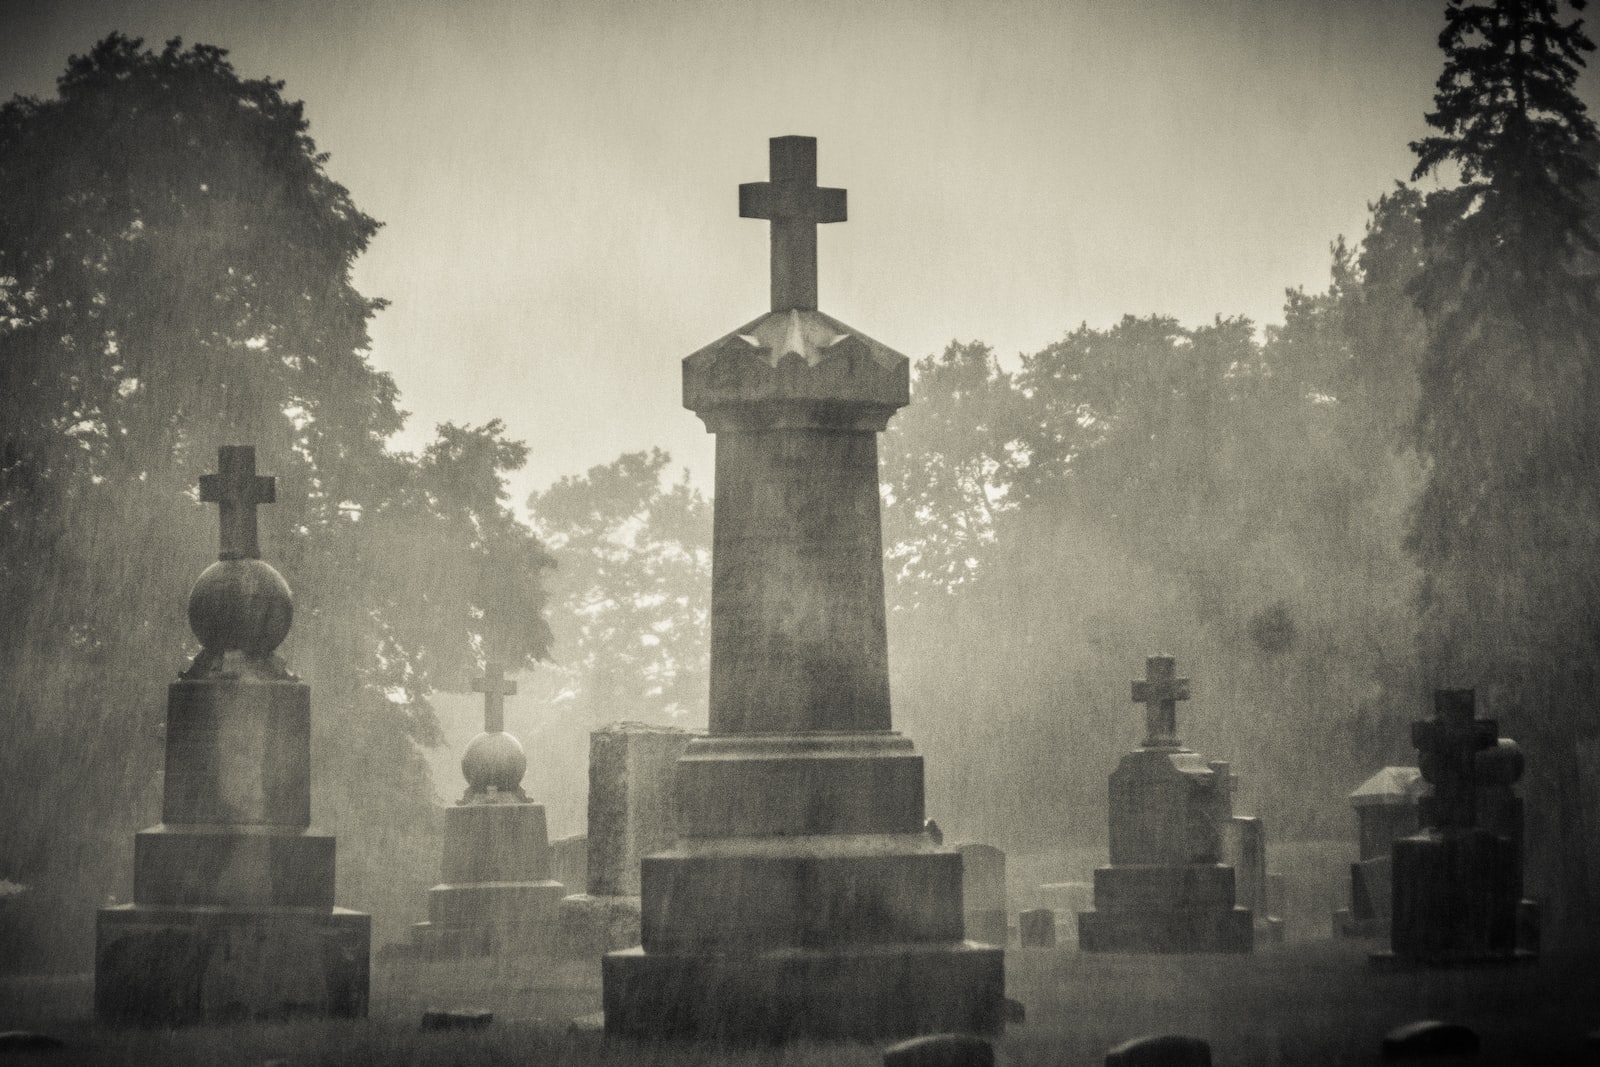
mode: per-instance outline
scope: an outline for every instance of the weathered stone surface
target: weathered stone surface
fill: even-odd
[[[1181,1035],[1142,1036],[1120,1044],[1108,1051],[1104,1061],[1106,1067],[1212,1067],[1210,1045],[1202,1039]]]
[[[138,832],[135,837],[135,901],[157,907],[212,906],[228,907],[271,906],[330,908],[334,907],[335,841],[331,835],[257,826],[161,825]]]
[[[774,139],[772,183],[746,207],[774,221],[774,308],[767,314],[684,360],[684,399],[717,436],[711,631],[710,737],[691,743],[681,764],[679,843],[643,859],[641,948],[606,955],[602,968],[607,1034],[771,1041],[802,1036],[870,1039],[941,1030],[993,1031],[1003,1025],[1003,952],[963,940],[961,858],[924,830],[922,767],[908,741],[891,732],[875,433],[909,397],[908,360],[814,308],[814,259],[791,260],[782,249],[807,248],[820,214],[813,141],[804,137]],[[591,858],[600,835],[590,814]]]
[[[642,943],[649,952],[739,951],[903,942],[962,941],[961,858],[928,842],[915,851],[896,838],[822,834],[815,838],[689,840],[643,861],[644,881]]]
[[[997,950],[961,943],[901,944],[755,953],[664,954],[635,949],[607,954],[602,965],[607,1034],[640,1038],[683,1037],[740,1042],[779,1042],[799,1038],[868,1040],[907,1036],[936,1029],[988,1034],[1002,1029],[1004,956]]]
[[[979,843],[958,845],[962,863],[962,891],[967,939],[1003,947],[1008,942],[1008,920],[1009,908],[1006,890],[1005,853],[995,846]]]
[[[587,886],[588,842],[586,835],[579,834],[557,839],[551,842],[551,878],[570,888]]]
[[[168,692],[163,823],[136,835],[133,904],[100,909],[96,920],[95,1011],[101,1022],[163,1025],[308,1015],[360,1017],[367,1012],[370,917],[334,907],[335,845],[332,837],[310,831],[310,694],[273,654],[293,615],[288,584],[259,557],[254,507],[273,500],[273,479],[256,476],[253,448],[233,446],[218,450],[220,474],[202,477],[201,497],[221,504],[222,551],[191,592],[190,621],[203,650]]]
[[[890,1046],[883,1051],[883,1067],[993,1067],[995,1059],[992,1045],[982,1038],[967,1034],[946,1033],[913,1038]]]
[[[1437,690],[1434,695],[1434,717],[1413,724],[1412,735],[1419,751],[1419,768],[1434,790],[1419,803],[1423,831],[1393,842],[1393,904],[1389,952],[1375,954],[1374,962],[1383,966],[1411,964],[1440,965],[1513,962],[1532,957],[1527,948],[1518,945],[1518,917],[1522,899],[1521,805],[1510,789],[1522,772],[1522,758],[1514,743],[1498,738],[1494,721],[1476,719],[1472,690]]]
[[[684,837],[757,836],[776,834],[913,834],[923,827],[923,762],[908,739],[893,733],[700,736],[690,741],[676,767],[678,831]]]
[[[1224,863],[1228,834],[1247,832],[1233,828],[1233,778],[1226,761],[1209,762],[1180,744],[1176,734],[1175,703],[1189,698],[1188,680],[1177,677],[1172,657],[1149,657],[1146,680],[1133,682],[1133,700],[1147,704],[1146,744],[1123,757],[1109,781],[1109,846],[1111,865],[1094,871],[1094,910],[1078,914],[1079,949],[1091,952],[1244,952],[1253,948],[1252,911],[1236,906],[1236,870]]]
[[[441,860],[441,881],[450,884],[505,882],[543,882],[551,879],[551,854],[547,835],[545,810],[542,805],[531,803],[485,804],[456,804],[444,810],[444,842]]]
[[[1433,1020],[1423,1020],[1402,1025],[1391,1030],[1385,1035],[1380,1046],[1383,1058],[1387,1060],[1401,1060],[1443,1057],[1476,1057],[1480,1048],[1479,1036],[1471,1029],[1463,1025]]]
[[[1112,865],[1153,864],[1215,864],[1221,859],[1221,823],[1232,813],[1227,783],[1200,754],[1186,749],[1161,747],[1138,749],[1124,756],[1110,778],[1109,833],[1110,857]]]
[[[559,904],[558,917],[557,952],[568,957],[597,957],[605,953],[638,946],[641,942],[641,898],[637,896],[622,896],[576,894],[564,898]]]
[[[98,916],[95,979],[95,1014],[102,1022],[169,1025],[314,1016],[364,1017],[367,1010],[371,917],[342,909],[234,908],[159,908],[136,904],[101,909]]]
[[[412,926],[412,942],[425,956],[444,957],[552,951],[557,941],[559,902],[568,894],[564,884],[551,878],[552,858],[543,806],[529,801],[521,783],[528,763],[519,741],[504,731],[504,697],[517,691],[498,664],[490,663],[473,688],[485,695],[485,731],[472,739],[461,763],[468,787],[459,803],[446,809],[440,883],[428,890],[429,921]]]
[[[1019,915],[1019,932],[1020,944],[1022,948],[1046,949],[1055,948],[1057,943],[1055,911],[1049,908],[1039,908],[1022,911]]]
[[[1375,773],[1349,794],[1349,800],[1357,818],[1359,860],[1350,866],[1350,907],[1333,912],[1333,928],[1337,937],[1388,937],[1392,910],[1392,850],[1394,841],[1416,833],[1419,827],[1418,799],[1431,789],[1416,767],[1388,766]]]
[[[169,687],[165,746],[166,752],[162,820],[168,824],[270,825],[300,828],[310,825],[310,688],[297,682],[230,679],[180,680]]]
[[[676,762],[694,735],[680,729],[634,723],[616,723],[591,732],[588,805],[587,894],[597,896],[639,896],[639,860],[643,856],[671,845],[677,836],[674,809]]]

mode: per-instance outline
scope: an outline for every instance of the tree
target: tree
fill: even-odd
[[[1594,865],[1569,842],[1594,837],[1592,757],[1600,727],[1595,698],[1600,658],[1599,586],[1593,561],[1600,556],[1600,416],[1600,290],[1597,285],[1593,195],[1600,142],[1574,86],[1586,54],[1594,49],[1579,20],[1562,21],[1556,0],[1503,0],[1490,4],[1451,0],[1439,42],[1446,58],[1428,123],[1438,132],[1411,145],[1418,157],[1414,179],[1453,165],[1460,183],[1428,195],[1420,215],[1426,261],[1414,290],[1427,330],[1414,435],[1429,468],[1408,541],[1425,575],[1421,604],[1424,667],[1436,684],[1476,685],[1484,703],[1530,750],[1531,810],[1550,819],[1530,830],[1536,887],[1552,898],[1556,920],[1593,937],[1592,904],[1600,895]]]
[[[951,342],[941,355],[922,358],[915,366],[913,403],[895,415],[881,439],[884,543],[890,574],[887,590],[891,611],[908,610],[972,581],[996,539],[1002,517],[1017,506],[1010,490],[1026,460],[1020,445],[1021,396],[986,344]]]
[[[556,634],[552,667],[532,680],[527,705],[545,713],[534,743],[546,750],[545,767],[569,780],[548,795],[585,796],[589,730],[612,721],[631,720],[682,726],[703,726],[707,714],[712,520],[711,504],[690,483],[686,469],[675,482],[665,479],[671,455],[659,449],[624,454],[579,476],[566,476],[527,501],[535,528],[559,561],[552,585],[551,615]]]
[[[0,708],[9,726],[0,771],[0,803],[11,816],[0,831],[0,878],[70,888],[80,938],[106,894],[127,894],[131,831],[157,818],[164,687],[197,649],[184,621],[187,586],[216,553],[216,522],[194,491],[220,443],[254,443],[262,471],[277,476],[277,503],[261,510],[263,550],[297,592],[296,624],[283,653],[313,687],[318,822],[340,833],[341,897],[399,921],[421,896],[390,868],[396,847],[432,852],[430,788],[416,747],[438,736],[427,694],[433,686],[462,687],[484,653],[524,666],[548,650],[540,573],[551,561],[507,507],[503,479],[527,454],[495,421],[475,429],[446,425],[421,456],[389,451],[386,441],[405,421],[394,382],[369,364],[367,322],[384,304],[353,289],[349,268],[379,228],[326,173],[299,103],[283,99],[281,81],[240,79],[220,48],[171,41],[158,53],[116,33],[70,60],[56,99],[15,98],[0,108],[0,631]]]

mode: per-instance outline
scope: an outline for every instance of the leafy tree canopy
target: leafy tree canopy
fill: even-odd
[[[25,883],[57,879],[96,900],[125,893],[130,831],[157,818],[164,686],[196,649],[184,619],[188,585],[216,552],[216,520],[194,491],[221,444],[255,444],[260,470],[277,477],[277,503],[261,510],[263,551],[297,591],[296,623],[283,654],[315,688],[318,822],[341,832],[341,896],[362,905],[413,890],[384,872],[396,845],[428,833],[430,788],[416,748],[438,734],[428,695],[433,686],[462,688],[484,656],[526,666],[548,651],[542,572],[551,562],[532,532],[510,513],[503,479],[527,454],[495,421],[475,428],[446,425],[420,455],[391,451],[386,442],[404,423],[394,382],[369,364],[367,322],[384,305],[351,286],[350,267],[379,229],[327,173],[299,103],[284,99],[281,81],[239,78],[221,48],[170,41],[158,52],[117,33],[70,60],[55,99],[16,98],[0,107],[0,635],[0,708],[11,725],[0,768],[0,805],[11,815],[0,835],[1,876]],[[403,917],[412,900],[382,910]]]

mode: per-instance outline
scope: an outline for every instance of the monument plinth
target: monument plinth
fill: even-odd
[[[428,891],[429,920],[412,926],[413,942],[430,956],[486,955],[519,950],[548,951],[554,941],[557,908],[566,888],[551,878],[552,859],[544,806],[530,801],[522,783],[528,761],[519,740],[504,730],[504,697],[516,694],[516,683],[505,679],[502,665],[489,662],[482,677],[473,680],[473,690],[484,694],[485,729],[467,745],[461,765],[468,787],[456,805],[446,809],[440,883]]]
[[[253,447],[219,448],[219,473],[201,477],[201,500],[220,504],[221,552],[190,592],[189,620],[203,650],[169,690],[162,823],[136,835],[133,904],[100,909],[97,919],[95,1014],[104,1022],[164,1025],[312,1015],[358,1017],[367,1013],[371,917],[334,907],[335,840],[310,828],[310,693],[274,654],[293,621],[290,589],[278,572],[259,559],[254,507],[274,500],[274,479],[256,475]]]
[[[1226,762],[1207,763],[1201,755],[1185,747],[1176,735],[1176,702],[1189,699],[1189,679],[1177,677],[1171,656],[1148,657],[1146,679],[1132,682],[1132,700],[1146,705],[1146,738],[1142,746],[1125,756],[1109,779],[1109,865],[1094,871],[1094,910],[1079,913],[1079,946],[1085,952],[1248,952],[1253,946],[1253,914],[1236,903],[1236,869],[1222,861],[1224,827],[1233,821],[1231,777]]]
[[[812,1037],[876,1038],[937,1031],[992,1032],[1003,1023],[1003,951],[963,938],[961,855],[924,834],[923,767],[910,741],[892,730],[887,668],[876,434],[910,397],[907,359],[817,309],[815,224],[845,220],[845,191],[816,187],[816,143],[809,137],[771,140],[771,181],[740,186],[741,215],[772,220],[772,310],[683,360],[683,400],[716,436],[709,735],[691,740],[677,767],[678,842],[641,862],[642,947],[604,957],[605,1028],[611,1035],[761,1040]]]

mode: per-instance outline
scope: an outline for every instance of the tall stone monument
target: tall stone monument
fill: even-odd
[[[1519,945],[1519,912],[1527,909],[1522,900],[1522,804],[1511,789],[1523,772],[1523,756],[1514,742],[1499,737],[1496,722],[1475,718],[1475,693],[1469,689],[1435,690],[1433,718],[1412,724],[1412,740],[1419,752],[1419,769],[1434,791],[1418,801],[1422,830],[1393,842],[1391,951],[1374,954],[1374,963],[1452,965],[1532,960],[1531,946]]]
[[[524,951],[547,951],[554,942],[558,903],[565,894],[564,886],[551,878],[552,857],[544,807],[531,801],[521,785],[528,762],[520,742],[504,729],[504,697],[516,694],[516,683],[505,679],[502,665],[491,662],[473,683],[474,690],[485,695],[485,728],[466,747],[461,766],[468,788],[456,805],[446,809],[440,884],[429,889],[429,921],[413,926],[413,939],[426,954],[438,956],[477,955]]]
[[[188,620],[203,649],[168,691],[163,821],[135,837],[133,903],[98,911],[94,1006],[100,1021],[164,1025],[295,1016],[365,1017],[368,1004],[370,916],[334,907],[335,839],[310,829],[310,694],[274,652],[290,631],[292,595],[281,574],[259,558],[255,507],[275,500],[275,480],[256,474],[253,447],[219,448],[219,473],[200,478],[201,500],[220,505],[220,559],[200,575],[189,596]]]
[[[936,1031],[996,1031],[1003,1022],[1003,949],[964,941],[961,858],[924,833],[923,761],[890,723],[876,435],[909,399],[908,360],[817,309],[816,224],[845,220],[845,191],[816,186],[816,141],[782,136],[770,143],[771,181],[740,186],[740,214],[771,220],[772,310],[683,360],[684,402],[716,436],[709,735],[691,740],[678,766],[678,843],[641,861],[642,946],[603,958],[605,1029],[612,1035],[777,1040],[798,1036],[872,1038]]]
[[[1132,700],[1146,706],[1146,739],[1141,746],[1123,758],[1109,780],[1109,829],[1110,865],[1094,872],[1094,909],[1079,914],[1079,949],[1089,952],[1248,952],[1253,946],[1252,911],[1236,905],[1236,869],[1222,862],[1224,826],[1232,820],[1232,782],[1226,762],[1206,763],[1201,755],[1183,746],[1176,733],[1176,702],[1189,699],[1189,679],[1177,677],[1172,656],[1148,657],[1146,679],[1132,682]]]

